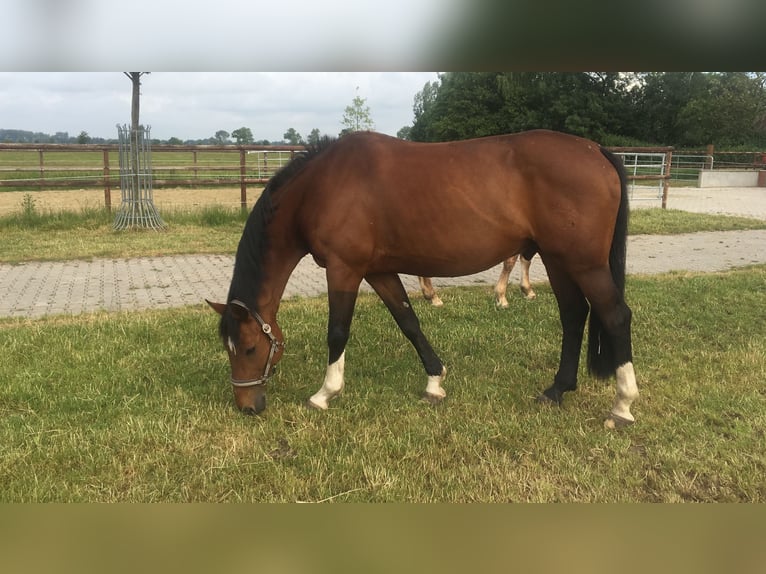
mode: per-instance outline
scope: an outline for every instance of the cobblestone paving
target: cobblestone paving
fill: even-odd
[[[108,260],[98,259],[88,261],[32,262],[12,265],[0,264],[0,317],[35,317],[58,314],[74,314],[102,310],[115,311],[154,308],[168,308],[202,303],[205,298],[221,301],[226,298],[233,268],[233,256],[219,255],[188,255],[182,256]],[[766,230],[753,231],[701,233],[667,236],[630,236],[628,246],[628,274],[648,274],[672,271],[716,271],[766,262]],[[299,262],[288,283],[284,298],[321,295],[326,289],[324,272],[309,255]],[[494,284],[501,269],[499,265],[481,273],[457,278],[434,278],[434,286]],[[536,282],[547,280],[544,268],[538,257],[531,265],[531,281]],[[406,289],[412,293],[418,290],[417,277],[402,276]],[[515,269],[510,282],[517,283],[519,270]],[[364,282],[361,289],[370,291]]]

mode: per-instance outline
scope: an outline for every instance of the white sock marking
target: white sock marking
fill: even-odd
[[[446,368],[443,368],[442,374],[437,376],[429,376],[428,379],[426,389],[426,393],[433,396],[442,398],[446,397],[446,391],[442,388],[441,383],[443,381],[446,374]]]
[[[322,387],[309,399],[312,405],[323,410],[327,409],[329,405],[329,401],[336,396],[343,390],[344,382],[345,350],[336,362],[328,365],[325,378]]]
[[[616,372],[616,383],[617,391],[612,413],[624,419],[631,421],[635,420],[630,411],[631,403],[639,396],[634,369],[632,362],[628,362],[619,367]]]

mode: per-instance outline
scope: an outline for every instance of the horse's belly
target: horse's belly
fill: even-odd
[[[429,252],[391,254],[381,259],[381,263],[391,271],[413,275],[437,277],[451,277],[467,275],[481,272],[492,267],[523,250],[525,242],[518,240],[499,242],[494,245],[485,245],[480,242],[473,250],[469,245],[465,245],[458,249],[441,249],[437,246],[432,246]]]

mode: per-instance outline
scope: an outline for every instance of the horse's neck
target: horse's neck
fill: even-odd
[[[265,255],[263,263],[263,277],[258,294],[256,304],[263,314],[265,319],[268,315],[270,320],[275,318],[280,302],[288,281],[294,269],[305,254],[297,248],[280,250],[270,249]]]
[[[290,196],[285,194],[286,190],[281,190],[279,200],[279,209],[273,210],[271,203],[256,205],[240,241],[232,286],[245,293],[231,293],[230,297],[240,295],[247,297],[246,303],[253,306],[264,318],[270,321],[274,319],[281,299],[292,271],[306,252],[303,242],[298,234],[299,227],[294,220],[296,211],[300,205],[300,201],[290,201]]]

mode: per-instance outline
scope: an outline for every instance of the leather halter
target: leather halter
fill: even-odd
[[[245,304],[238,300],[232,300],[230,304],[235,304],[243,308],[257,321],[265,335],[269,338],[270,344],[270,349],[263,375],[259,378],[245,379],[236,379],[230,376],[230,381],[233,386],[238,388],[257,386],[266,383],[273,373],[272,368],[272,361],[277,349],[284,346],[284,342],[279,342],[272,333],[271,326],[263,320],[261,316],[256,312],[250,310]]]

